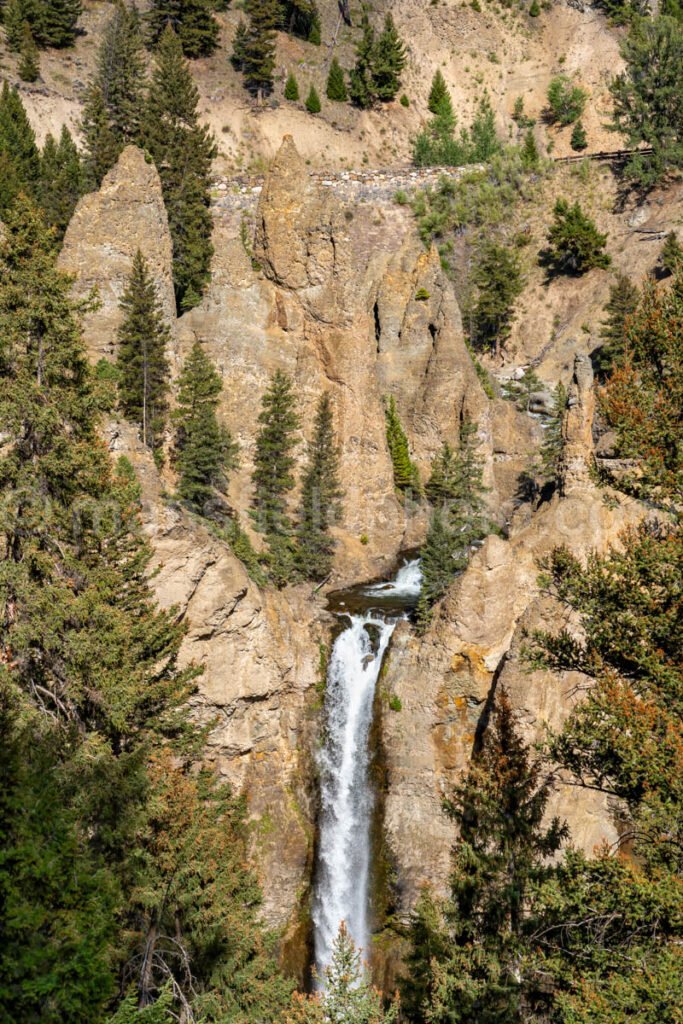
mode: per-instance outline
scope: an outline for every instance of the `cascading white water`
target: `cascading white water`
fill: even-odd
[[[369,940],[368,927],[368,885],[370,874],[370,838],[373,798],[369,777],[370,753],[368,740],[371,725],[375,688],[384,656],[403,604],[413,603],[419,595],[421,576],[418,560],[403,565],[393,581],[367,587],[364,591],[371,606],[373,597],[394,598],[399,610],[381,615],[369,608],[365,613],[351,615],[351,624],[336,638],[328,668],[325,707],[326,715],[325,744],[320,757],[321,783],[321,804],[319,854],[313,910],[315,959],[319,979],[329,961],[340,924],[343,920],[355,944],[367,954]]]

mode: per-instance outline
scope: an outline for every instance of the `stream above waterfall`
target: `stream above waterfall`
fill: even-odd
[[[319,979],[329,962],[339,927],[343,920],[353,940],[368,959],[371,912],[369,896],[371,874],[371,831],[375,797],[370,780],[371,753],[369,744],[376,685],[395,625],[416,605],[420,591],[421,577],[419,559],[406,562],[391,581],[360,585],[331,595],[328,606],[346,625],[334,642],[328,665],[324,718],[324,741],[319,757],[321,799],[318,856],[314,889],[313,920],[315,962]]]

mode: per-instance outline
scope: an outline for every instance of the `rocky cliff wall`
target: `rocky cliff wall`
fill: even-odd
[[[589,364],[578,362],[565,434],[568,443],[562,492],[535,514],[513,514],[516,477],[539,442],[539,425],[506,403],[486,398],[464,343],[459,309],[435,251],[424,251],[408,210],[387,199],[351,204],[312,177],[288,138],[262,186],[255,211],[225,195],[215,207],[213,280],[201,304],[176,322],[172,317],[171,248],[157,174],[136,149],[127,149],[98,192],[82,200],[67,233],[61,265],[75,274],[79,295],[97,285],[102,307],[86,321],[86,339],[93,359],[114,358],[119,299],[137,247],[150,259],[172,327],[171,361],[174,375],[193,340],[200,339],[224,378],[221,415],[240,444],[241,466],[231,482],[229,500],[243,514],[250,502],[250,468],[260,400],[271,373],[280,367],[293,375],[302,413],[302,450],[321,391],[331,390],[340,442],[345,507],[332,586],[378,576],[393,567],[398,554],[422,541],[427,521],[423,507],[409,513],[396,498],[384,430],[383,395],[394,394],[422,476],[443,440],[456,444],[462,415],[478,419],[493,511],[510,526],[509,540],[490,536],[448,596],[428,635],[419,640],[406,622],[397,629],[381,686],[401,699],[402,711],[384,710],[379,727],[386,789],[382,803],[384,836],[397,876],[399,911],[406,914],[425,880],[442,889],[447,879],[451,833],[440,803],[467,761],[492,686],[506,685],[531,737],[538,737],[545,721],[559,723],[570,705],[572,681],[526,671],[519,656],[524,626],[555,625],[560,613],[537,588],[538,558],[562,541],[580,555],[617,539],[620,529],[642,511],[626,499],[607,503],[590,479],[592,395]],[[306,953],[306,912],[315,842],[315,752],[320,729],[321,645],[329,643],[331,624],[322,596],[305,587],[260,592],[226,546],[166,495],[174,485],[168,468],[162,480],[131,426],[111,424],[109,446],[132,456],[143,483],[143,519],[154,550],[152,583],[161,605],[175,605],[189,628],[181,656],[204,667],[190,712],[211,724],[208,756],[237,789],[246,793],[253,826],[252,845],[264,888],[264,915],[283,935],[283,956],[294,969],[303,970]],[[557,807],[570,820],[576,842],[586,847],[614,832],[608,808],[596,798],[564,789]]]

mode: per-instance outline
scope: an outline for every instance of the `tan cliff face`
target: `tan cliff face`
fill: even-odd
[[[620,529],[643,514],[638,504],[619,497],[615,508],[591,482],[593,392],[589,362],[577,360],[564,432],[567,442],[562,491],[533,515],[512,515],[516,477],[539,442],[539,426],[508,403],[486,398],[464,343],[459,309],[436,253],[421,246],[410,213],[388,199],[354,203],[325,190],[310,177],[291,140],[286,139],[254,207],[231,193],[215,205],[213,278],[201,305],[172,323],[171,365],[175,376],[193,339],[200,339],[224,379],[221,416],[240,443],[241,466],[231,482],[229,499],[248,526],[251,462],[261,396],[275,368],[292,373],[302,414],[301,451],[310,432],[314,407],[323,389],[333,394],[345,503],[332,586],[388,573],[401,552],[423,541],[427,518],[424,506],[408,513],[396,498],[384,429],[383,396],[393,393],[424,480],[432,457],[444,439],[456,444],[462,415],[478,420],[492,510],[511,523],[509,540],[491,535],[451,591],[426,637],[418,639],[408,622],[398,625],[381,685],[382,693],[398,695],[403,710],[384,709],[378,722],[386,776],[382,823],[397,875],[400,913],[408,913],[423,882],[446,886],[452,830],[441,810],[441,802],[469,758],[480,717],[493,686],[505,685],[531,739],[540,737],[544,721],[559,724],[571,703],[573,681],[526,670],[521,654],[523,628],[556,627],[563,613],[538,589],[538,558],[562,542],[580,556],[617,540]],[[249,803],[253,853],[263,885],[265,918],[283,934],[283,957],[296,972],[305,969],[307,910],[315,845],[316,754],[321,728],[321,676],[333,621],[324,609],[324,597],[303,586],[280,592],[258,589],[223,542],[163,493],[162,481],[132,426],[113,423],[108,433],[111,450],[131,455],[143,484],[143,521],[154,551],[150,582],[163,607],[175,606],[188,628],[181,659],[204,667],[190,712],[211,726],[207,756]],[[86,339],[92,359],[115,358],[118,301],[138,246],[152,264],[165,308],[171,317],[171,249],[157,174],[136,149],[128,148],[97,193],[82,200],[67,233],[60,264],[74,274],[79,295],[97,285],[102,305],[86,322]],[[614,831],[609,808],[595,797],[564,788],[557,797],[557,811],[570,820],[576,844],[588,847]],[[172,472],[165,470],[164,487],[173,490]]]

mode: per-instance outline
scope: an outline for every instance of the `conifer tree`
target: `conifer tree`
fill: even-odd
[[[161,39],[156,55],[157,65],[152,78],[144,116],[143,139],[155,162],[160,175],[173,245],[173,272],[177,306],[179,310],[189,309],[198,303],[210,276],[212,219],[209,211],[211,163],[216,152],[215,141],[209,129],[199,123],[197,111],[199,95],[182,52],[180,42],[171,27],[167,27]]]
[[[521,158],[523,166],[526,170],[532,171],[538,168],[540,161],[540,157],[534,134],[532,128],[529,128],[524,137],[521,152]]]
[[[313,0],[281,0],[283,13],[282,18],[285,29],[290,33],[299,36],[316,45],[320,45],[320,17],[317,3]]]
[[[83,123],[90,183],[93,188],[99,186],[104,175],[113,165],[124,147],[129,144],[139,142],[140,138],[145,72],[142,37],[139,16],[135,6],[129,6],[122,0],[117,0],[111,17],[104,31],[99,49],[95,74],[89,88],[83,115]]]
[[[541,466],[546,482],[556,482],[558,479],[564,446],[562,432],[562,425],[567,404],[567,391],[562,382],[557,383],[553,397],[553,410],[545,427],[541,449]]]
[[[17,89],[12,87],[4,80],[0,94],[0,215],[4,215],[18,193],[22,191],[32,196],[36,194],[40,176],[40,154],[36,145],[34,133]]]
[[[246,88],[261,100],[272,91],[275,62],[275,33],[278,26],[281,12],[278,0],[245,0],[244,10],[248,18],[248,22],[243,63],[243,71]]]
[[[109,113],[101,88],[92,85],[87,95],[83,113],[82,128],[85,152],[84,157],[84,171],[86,183],[89,190],[97,189],[107,173],[114,165],[120,153],[120,145],[110,124]]]
[[[585,150],[588,144],[586,132],[582,122],[579,120],[574,125],[571,136],[571,143],[572,149],[579,152]]]
[[[219,424],[216,413],[223,382],[197,340],[186,360],[178,381],[177,407],[174,411],[176,466],[179,475],[178,492],[198,512],[206,512],[216,489],[225,490],[227,484],[226,473],[237,464],[237,447],[228,430]]]
[[[428,101],[428,110],[433,114],[438,115],[447,107],[452,115],[452,103],[446,82],[440,69],[437,69],[432,80]]]
[[[294,465],[293,450],[298,443],[295,433],[299,426],[292,380],[288,375],[279,370],[272,376],[269,387],[262,399],[262,410],[258,418],[261,428],[257,437],[252,477],[254,489],[251,515],[259,532],[265,535],[271,554],[271,573],[278,587],[284,585],[292,575],[294,562],[293,531],[287,508],[287,495],[294,488],[295,480],[292,472]]]
[[[527,366],[519,378],[510,380],[502,385],[502,391],[505,398],[513,400],[520,411],[528,413],[531,407],[531,400],[534,393],[542,392],[545,388],[543,381],[539,378],[532,366]]]
[[[548,232],[548,246],[541,254],[541,263],[547,267],[550,274],[564,274],[581,275],[596,267],[603,268],[609,267],[611,260],[605,250],[608,236],[599,232],[591,218],[586,215],[577,201],[571,205],[564,199],[557,199],[554,209],[554,220]]]
[[[328,576],[332,566],[334,544],[328,529],[340,518],[342,492],[339,480],[339,452],[334,431],[332,408],[329,393],[325,392],[319,401],[314,426],[314,435],[308,449],[308,462],[302,481],[302,489],[297,531],[297,560],[301,571],[306,579],[321,580]]]
[[[669,274],[678,274],[683,268],[683,248],[679,242],[675,231],[671,231],[667,235],[658,259],[658,265],[664,275]]]
[[[425,487],[425,492],[428,499],[433,505],[440,505],[447,501],[453,500],[457,497],[460,477],[458,457],[456,453],[448,443],[444,442],[441,448],[432,461],[430,478]]]
[[[364,11],[361,23],[362,35],[356,46],[356,63],[349,76],[349,95],[353,103],[363,109],[371,107],[375,98],[372,76],[373,58],[375,46],[375,32],[370,22],[366,11]]]
[[[406,49],[398,33],[391,13],[386,14],[383,30],[379,36],[373,49],[371,66],[374,92],[381,101],[389,101],[394,99],[399,90],[401,82],[401,75],[405,66],[407,58]]]
[[[124,318],[118,332],[119,401],[123,413],[130,421],[141,425],[143,443],[153,450],[159,450],[162,444],[166,413],[169,369],[166,355],[169,333],[146,261],[139,249],[134,258],[130,277],[120,305]]]
[[[485,501],[486,488],[483,481],[484,461],[478,451],[477,424],[465,417],[460,426],[459,447],[454,459],[449,447],[445,446],[433,464],[431,485],[432,499],[437,503],[431,519],[427,539],[422,552],[422,587],[417,613],[419,627],[424,630],[430,621],[433,604],[443,595],[455,576],[465,568],[474,546],[482,540],[490,530]]]
[[[523,290],[524,284],[519,258],[513,248],[488,240],[483,245],[472,275],[472,280],[478,290],[477,298],[472,310],[471,339],[474,346],[480,349],[489,350],[498,356],[509,338],[514,318],[514,303]]]
[[[405,982],[410,1002],[421,1002],[421,1013],[433,1024],[523,1024],[522,1001],[532,1006],[537,992],[533,973],[525,974],[525,955],[531,949],[527,935],[533,922],[533,908],[529,906],[536,886],[552,872],[546,861],[560,848],[568,830],[556,817],[546,826],[544,816],[553,783],[540,761],[534,759],[519,735],[508,697],[503,689],[497,694],[489,727],[464,779],[446,805],[448,815],[458,827],[459,837],[454,848],[450,897],[436,926],[420,906],[413,930],[431,953],[431,963],[424,962],[424,951],[414,947],[411,958],[421,992],[410,992],[411,979]]]
[[[150,41],[153,46],[159,42],[167,26],[171,25],[180,40],[184,55],[191,59],[210,55],[217,48],[219,28],[212,12],[213,5],[210,0],[152,0],[151,8],[147,15]]]
[[[27,22],[27,18],[28,10],[26,0],[7,0],[3,13],[3,23],[5,30],[7,42],[9,49],[14,52],[19,52],[21,48],[23,36],[23,26],[28,23],[30,28],[30,22]]]
[[[411,461],[408,440],[400,420],[394,397],[391,396],[385,409],[386,431],[387,442],[392,463],[395,487],[402,495],[419,494],[421,490],[417,466]]]
[[[361,961],[361,952],[357,949],[343,921],[334,943],[331,961],[324,971],[322,995],[307,996],[295,996],[291,1008],[284,1016],[283,1024],[395,1024],[398,1018],[398,1004],[395,999],[385,1010],[382,994],[371,985]]]
[[[55,228],[58,238],[63,237],[78,201],[84,192],[84,173],[79,152],[67,127],[63,125],[58,144],[49,133],[41,154],[39,200],[48,224]]]
[[[27,82],[34,82],[39,78],[40,70],[39,52],[34,40],[29,23],[25,22],[23,26],[20,53],[21,58],[18,67],[18,72],[21,79]]]
[[[32,26],[36,40],[40,45],[61,48],[73,46],[77,32],[77,24],[82,11],[82,0],[38,0],[38,17],[35,27]]]
[[[314,114],[320,113],[321,109],[321,104],[319,96],[313,84],[311,84],[305,103],[305,106],[308,112]]]
[[[286,81],[284,92],[284,98],[289,101],[295,102],[299,100],[299,89],[297,80],[293,72],[290,72]]]
[[[326,92],[327,98],[337,102],[347,102],[348,95],[344,72],[336,57],[334,57],[331,63],[327,79]]]
[[[602,378],[622,359],[626,345],[626,329],[627,321],[638,305],[639,293],[637,288],[626,275],[618,272],[615,283],[610,287],[609,299],[605,308],[606,319],[602,324],[601,339],[603,343],[593,358],[595,369]]]
[[[469,132],[471,152],[469,158],[471,162],[488,162],[495,154],[500,152],[502,148],[496,132],[494,114],[488,93],[486,91],[479,103]]]
[[[240,18],[235,32],[231,57],[231,62],[236,70],[243,71],[245,67],[247,56],[249,34],[247,24],[243,18]]]

